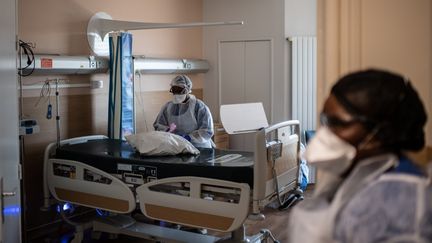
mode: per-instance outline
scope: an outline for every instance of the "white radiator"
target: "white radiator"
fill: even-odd
[[[302,135],[305,130],[316,130],[317,113],[316,98],[317,56],[317,48],[316,37],[292,37],[290,39],[292,43],[292,47],[291,51],[292,57],[291,63],[292,67],[291,69],[292,73],[292,119],[300,120],[300,126]],[[315,169],[310,167],[309,177],[311,182],[315,183]]]

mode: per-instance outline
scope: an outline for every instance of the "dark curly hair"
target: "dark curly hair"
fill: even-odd
[[[423,128],[427,120],[427,116],[423,105],[418,94],[407,79],[397,74],[382,70],[370,69],[349,74],[341,78],[332,88],[331,92],[347,111],[354,116],[366,118],[365,127],[369,129],[378,128],[377,138],[381,141],[383,147],[396,152],[403,150],[417,151],[423,148],[425,143],[425,134]]]

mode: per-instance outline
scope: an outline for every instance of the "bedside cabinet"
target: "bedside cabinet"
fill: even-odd
[[[221,149],[229,149],[229,136],[225,131],[221,123],[214,123],[214,133],[213,140],[216,145],[216,148]]]

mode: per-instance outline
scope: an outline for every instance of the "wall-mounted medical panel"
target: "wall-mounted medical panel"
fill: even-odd
[[[35,55],[33,63],[26,56],[22,56],[21,61],[21,65],[23,69],[23,74],[26,75],[31,73],[34,74],[80,74],[103,73],[107,73],[109,68],[109,59],[107,58],[95,56],[73,56],[51,55]],[[184,59],[162,58],[156,58],[136,56],[134,58],[134,71],[143,74],[171,74],[182,73],[186,74],[191,73],[206,73],[209,69],[209,65],[206,60],[198,59]]]
[[[134,63],[134,67],[135,71],[144,74],[165,74],[188,73],[206,73],[209,69],[209,65],[206,60],[198,59],[167,59],[159,58],[139,57],[135,57]]]
[[[25,75],[31,72],[34,74],[81,74],[100,73],[104,73],[108,71],[108,59],[100,57],[90,56],[72,56],[50,55],[35,55],[32,63],[28,60],[26,56],[23,56],[21,60],[21,66],[23,69],[23,74]]]

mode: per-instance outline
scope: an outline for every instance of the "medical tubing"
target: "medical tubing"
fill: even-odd
[[[24,42],[25,41],[19,40],[19,52],[20,52],[19,56],[20,60],[19,61],[20,65],[18,69],[19,71],[19,73],[18,73],[20,77],[30,76],[34,71],[35,69],[35,65],[34,54],[32,48],[34,48],[34,46],[32,44]],[[21,50],[23,50],[25,55],[27,56],[27,66],[23,67],[22,66],[22,62],[21,57],[22,59],[22,54]],[[32,70],[28,73],[24,75],[22,71],[27,69],[33,62],[33,65]]]
[[[40,93],[39,98],[35,104],[35,107],[37,107],[42,99],[46,97],[48,97],[48,101],[50,104],[50,102],[51,88],[50,82],[51,80],[47,79],[42,86]]]
[[[275,182],[275,188],[277,197],[279,204],[279,206],[281,206],[285,203],[281,200],[280,195],[278,181],[276,172],[275,167],[275,160],[273,160],[272,163],[273,163],[272,167],[273,175]]]

